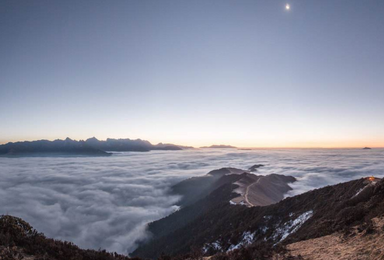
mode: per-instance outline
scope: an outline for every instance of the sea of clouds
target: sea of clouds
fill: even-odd
[[[177,202],[180,197],[168,195],[169,187],[186,178],[205,174],[211,170],[227,166],[245,169],[255,164],[265,164],[258,173],[263,175],[274,173],[294,176],[299,180],[292,185],[293,189],[287,196],[292,196],[312,189],[367,176],[384,177],[384,149],[361,150],[357,149],[273,149],[247,150],[225,149],[197,149],[181,151],[156,151],[141,153],[134,152],[116,153],[109,157],[56,157],[0,158],[0,214],[9,214],[23,218],[39,231],[50,237],[73,242],[83,248],[102,249],[127,254],[135,249],[138,243],[150,237],[146,229],[146,223],[162,218],[178,209]]]

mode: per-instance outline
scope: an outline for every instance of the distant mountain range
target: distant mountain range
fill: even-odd
[[[112,154],[108,152],[146,152],[156,150],[175,150],[195,149],[190,146],[185,146],[166,143],[161,143],[154,145],[148,141],[139,139],[131,140],[133,139],[113,139],[109,138],[105,140],[99,140],[94,137],[84,140],[74,140],[67,138],[64,140],[58,139],[53,141],[45,140],[27,141],[11,142],[1,145],[0,146],[0,156],[41,156],[54,155],[77,156],[108,156]],[[214,148],[219,149],[236,148],[235,146],[225,145],[212,145],[200,148]]]
[[[166,143],[161,143],[154,145],[148,141],[139,139],[134,140],[126,138],[127,139],[113,139],[109,138],[104,141],[93,137],[86,140],[80,140],[78,141],[67,138],[64,140],[58,139],[53,141],[45,140],[11,142],[1,145],[0,146],[0,156],[49,156],[53,155],[74,156],[108,156],[112,154],[108,152],[146,152],[156,150],[176,150],[195,149],[190,146],[185,146]],[[210,146],[204,146],[199,148],[206,149],[237,149],[237,147],[229,145],[212,145]],[[368,147],[364,147],[365,150],[372,149]],[[242,150],[252,150],[243,148]]]
[[[64,155],[105,156],[112,155],[108,152],[120,151],[119,152],[127,151],[144,152],[155,150],[181,150],[191,148],[184,146],[180,146],[172,144],[165,144],[161,143],[154,145],[145,140],[138,139],[134,140],[128,139],[108,139],[102,142],[94,137],[88,139],[85,141],[78,141],[67,138],[64,140],[57,140],[51,141],[45,140],[17,142],[11,142],[0,146],[0,155],[5,156],[37,156],[49,154]]]
[[[237,147],[229,145],[213,145],[209,146],[204,146],[199,148],[208,148],[223,149],[233,149],[237,148]]]

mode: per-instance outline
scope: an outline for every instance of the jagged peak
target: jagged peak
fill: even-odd
[[[99,141],[96,137],[93,137],[86,139],[87,142],[92,141]]]

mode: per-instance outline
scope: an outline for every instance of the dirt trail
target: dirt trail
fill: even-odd
[[[293,177],[280,175],[274,175],[262,176],[250,174],[244,175],[241,179],[234,183],[239,186],[233,191],[240,195],[230,201],[233,203],[243,205],[250,207],[260,206],[264,206],[276,203],[284,198],[285,193],[292,189],[288,184],[297,180]]]
[[[259,178],[256,182],[252,183],[251,184],[247,186],[246,191],[244,197],[244,199],[247,204],[252,207],[255,206],[255,205],[250,202],[248,198],[249,192],[249,190],[251,187],[252,186],[258,183],[259,183],[260,179]]]

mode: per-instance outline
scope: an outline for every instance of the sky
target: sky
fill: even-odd
[[[258,0],[134,1],[111,1],[1,0],[0,5],[0,144],[10,141],[63,138],[84,139],[94,136],[100,139],[113,138],[145,139],[154,143],[165,142],[196,146],[215,144],[229,144],[244,147],[384,147],[384,0],[328,0],[316,1],[308,0],[272,1]],[[291,8],[285,9],[287,2]]]

